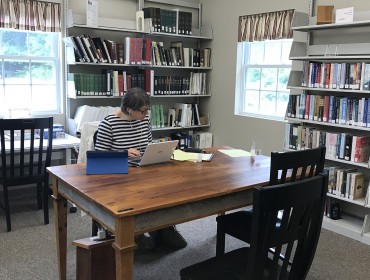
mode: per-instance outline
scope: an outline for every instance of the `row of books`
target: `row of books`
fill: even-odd
[[[331,166],[327,167],[328,172],[328,192],[334,195],[352,200],[359,199],[365,197],[366,193],[365,183],[365,176],[362,172],[358,172],[357,168],[344,168],[340,166]]]
[[[303,64],[302,80],[301,85],[304,87],[316,88],[337,89],[370,90],[369,86],[370,84],[370,64],[363,62],[351,63],[353,62],[333,63],[304,61]]]
[[[369,98],[354,98],[335,96],[325,96],[303,93],[299,95],[290,95],[287,110],[287,117],[296,118],[321,122],[333,123],[345,125],[350,125],[364,127],[370,127],[370,105]]]
[[[366,163],[369,161],[370,141],[370,136],[354,135],[348,133],[332,132],[298,124],[287,124],[285,134],[285,148],[298,150],[315,148],[322,146],[326,146],[326,159],[341,159],[347,161],[358,163]]]
[[[100,63],[117,63],[124,64],[124,46],[123,42],[117,42],[110,40],[102,39],[99,37],[92,37],[86,34],[78,36],[68,36],[63,39],[67,47],[68,52],[71,48],[74,52],[75,61],[79,62]]]
[[[173,66],[196,67],[211,67],[211,48],[206,48],[202,49],[194,48],[183,47],[182,42],[171,42],[170,48],[164,48],[163,42],[158,42],[152,41],[152,65],[165,66]]]
[[[75,92],[71,93],[68,93],[70,97],[81,96],[123,96],[125,92],[129,89],[134,87],[138,87],[146,89],[145,80],[145,73],[126,73],[126,71],[105,70],[103,74],[81,73],[69,73],[69,83],[73,78],[74,84],[74,88]]]
[[[152,104],[150,110],[150,116],[151,124],[152,128],[158,128],[165,127],[165,122],[163,109],[163,105],[156,105]]]
[[[201,124],[199,115],[198,104],[194,103],[175,103],[173,107],[169,109],[166,121],[164,113],[163,105],[151,105],[150,115],[151,123],[152,128],[162,128],[166,126],[171,127],[187,127],[199,125]]]
[[[171,42],[169,48],[165,48],[163,42],[157,42],[153,41],[149,38],[124,37],[124,42],[119,42],[103,39],[99,37],[92,37],[86,34],[78,36],[71,36],[64,38],[67,46],[67,51],[73,49],[74,61],[92,63],[107,63],[131,65],[148,65],[171,66],[200,67],[210,67],[211,63],[211,49],[207,48],[203,49],[184,47],[182,42]]]
[[[153,27],[155,32],[170,33],[175,34],[192,35],[192,13],[183,11],[162,9],[154,7],[147,7],[143,8],[144,18],[151,18]]]
[[[168,118],[168,126],[175,127],[175,126],[186,127],[194,126],[199,125],[201,124],[199,111],[198,106],[198,104],[194,103],[175,103],[173,107],[174,108],[169,109]]]
[[[190,73],[190,76],[154,76],[154,70],[142,70],[138,73],[128,73],[125,71],[103,69],[101,74],[85,73],[68,73],[68,84],[73,83],[73,87],[68,89],[69,90],[68,95],[73,98],[77,96],[123,96],[128,89],[135,87],[143,88],[149,95],[204,95],[207,94],[206,73]]]

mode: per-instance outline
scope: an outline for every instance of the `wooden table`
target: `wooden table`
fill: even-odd
[[[270,158],[265,156],[257,156],[253,163],[249,156],[239,157],[231,157],[217,150],[222,149],[231,149],[226,147],[208,149],[215,154],[211,162],[204,162],[200,163],[172,161],[164,164],[159,164],[142,167],[130,167],[129,174],[91,175],[85,175],[85,164],[48,167],[53,182],[54,216],[56,232],[59,274],[59,279],[66,279],[67,206],[66,199],[74,203],[89,215],[112,231],[115,235],[114,247],[116,252],[116,279],[132,279],[135,244],[134,239],[135,235],[208,216],[252,204],[252,187],[266,185],[269,179]]]

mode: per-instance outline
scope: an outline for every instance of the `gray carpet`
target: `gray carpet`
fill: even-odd
[[[33,195],[22,196],[12,193],[12,232],[6,233],[5,215],[0,209],[0,280],[50,280],[57,279],[57,266],[55,236],[53,221],[53,213],[50,209],[50,225],[43,225],[43,215],[41,210],[36,210],[36,203]],[[189,243],[184,250],[172,251],[160,249],[150,253],[142,253],[138,252],[135,256],[135,263],[134,280],[168,280],[179,279],[179,270],[184,267],[215,255],[215,235],[216,229],[215,216],[202,219],[176,226]],[[361,243],[326,230],[322,230],[316,256],[308,276],[307,280],[327,280],[370,279],[370,247]],[[68,252],[67,279],[75,279],[75,247],[71,245],[72,241],[90,236],[91,219],[87,216],[81,217],[80,212],[73,214],[68,214]],[[227,241],[228,250],[244,245],[230,237]]]

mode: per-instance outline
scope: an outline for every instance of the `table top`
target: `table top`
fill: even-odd
[[[173,161],[162,164],[157,164],[140,167],[129,167],[129,174],[86,175],[86,168],[85,164],[68,165],[48,167],[48,172],[55,177],[68,188],[94,203],[102,207],[116,216],[130,216],[155,210],[224,195],[249,189],[257,186],[269,184],[270,158],[259,154],[253,162],[250,156],[232,157],[219,151],[221,149],[232,149],[228,147],[215,147],[207,150],[215,154],[211,162],[185,162]]]

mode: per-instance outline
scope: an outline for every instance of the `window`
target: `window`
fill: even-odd
[[[15,118],[16,117],[26,117],[31,115],[61,113],[61,101],[60,82],[61,78],[60,59],[60,33],[56,32],[47,32],[25,31],[10,29],[0,29],[0,113],[5,117]]]
[[[235,113],[239,115],[244,115],[261,117],[273,119],[282,119],[285,115],[287,105],[289,97],[289,91],[287,87],[288,80],[291,68],[291,62],[289,59],[289,54],[292,42],[292,39],[285,39],[281,40],[277,40],[254,42],[238,42],[238,61],[240,61],[240,65],[238,65],[237,78],[237,85]]]

